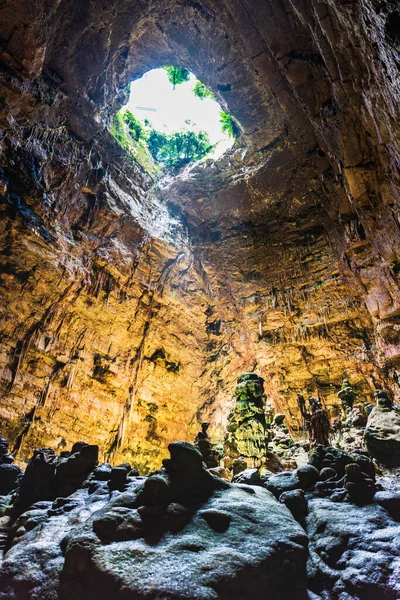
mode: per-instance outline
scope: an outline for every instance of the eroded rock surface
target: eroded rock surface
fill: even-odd
[[[295,400],[298,390],[319,390],[327,407],[335,403],[344,372],[349,374],[358,394],[369,401],[375,377],[399,392],[395,370],[399,357],[398,108],[398,9],[395,4],[375,1],[333,2],[329,0],[189,2],[178,0],[140,5],[124,0],[113,10],[102,2],[15,2],[1,5],[0,104],[1,276],[0,424],[19,459],[28,460],[32,448],[51,447],[58,451],[80,439],[99,445],[101,458],[114,462],[124,460],[148,470],[157,466],[170,439],[194,439],[200,421],[210,421],[212,438],[223,441],[235,377],[244,370],[256,370],[264,377],[266,394],[291,427],[301,426]],[[236,148],[219,163],[199,165],[155,187],[155,182],[116,145],[106,129],[111,116],[127,98],[126,84],[150,68],[175,62],[194,71],[240,123],[242,132]]]
[[[381,599],[396,600],[400,593],[400,574],[399,545],[400,525],[398,521],[394,521],[382,507],[376,504],[370,504],[361,508],[348,503],[339,503],[326,499],[313,499],[308,502],[309,514],[306,527],[310,541],[309,549],[310,555],[308,566],[309,586],[312,591],[310,599],[337,600],[344,598],[359,599]]]
[[[5,600],[83,600],[87,598],[126,600],[133,598],[153,598],[213,600],[236,598],[243,600],[251,598],[331,600],[397,599],[400,592],[399,538],[400,534],[400,495],[398,478],[392,476],[378,479],[379,492],[365,496],[361,507],[348,488],[349,481],[357,482],[359,492],[365,491],[365,479],[354,481],[354,462],[346,465],[344,478],[330,466],[319,470],[309,464],[294,471],[261,477],[251,485],[229,483],[211,473],[202,461],[202,454],[191,444],[179,442],[169,446],[171,458],[164,460],[163,468],[145,479],[129,471],[122,490],[109,489],[113,470],[106,464],[94,469],[82,487],[68,497],[36,502],[17,518],[10,509],[0,520],[0,553],[5,553],[0,569],[0,599]]]
[[[399,407],[394,407],[392,402],[384,391],[380,390],[376,393],[378,402],[369,415],[364,435],[364,437],[369,453],[384,465],[395,466],[400,466],[400,411]]]
[[[234,393],[235,404],[228,418],[228,429],[224,444],[226,466],[231,466],[233,459],[243,460],[252,466],[259,466],[266,462],[269,436],[264,410],[265,398],[264,392],[263,379],[255,373],[243,373],[238,378]]]
[[[26,600],[36,597],[47,600],[95,597],[99,600],[112,596],[118,600],[134,597],[214,599],[256,597],[283,600],[289,597],[306,598],[306,575],[307,537],[288,510],[265,489],[231,484],[210,474],[203,465],[201,454],[189,443],[170,444],[171,459],[166,460],[164,469],[142,482],[134,477],[130,479],[124,492],[114,492],[110,498],[107,483],[96,479],[63,501],[37,503],[19,518],[13,527],[12,546],[6,555],[0,574],[0,598],[10,600]]]

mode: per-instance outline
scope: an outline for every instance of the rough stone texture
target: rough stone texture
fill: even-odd
[[[109,482],[98,478],[97,470],[83,486],[68,498],[37,502],[16,519],[9,516],[0,517],[0,600],[83,600],[87,598],[125,600],[136,598],[212,600],[244,599],[299,600],[397,600],[400,593],[400,567],[399,550],[400,528],[400,495],[397,476],[378,479],[379,490],[366,506],[357,506],[345,497],[317,498],[316,470],[308,465],[290,473],[271,476],[279,502],[266,490],[256,486],[229,483],[210,473],[203,464],[201,453],[191,444],[180,442],[169,445],[171,458],[163,461],[164,466],[148,478],[127,476],[124,491],[110,491]],[[346,495],[344,478],[339,486]],[[284,485],[279,491],[279,478]]]
[[[266,490],[244,485],[234,485],[212,475],[203,467],[201,454],[195,447],[185,443],[174,443],[169,446],[171,458],[163,461],[166,467],[143,482],[135,478],[130,479],[124,492],[114,492],[110,498],[107,483],[94,479],[86,488],[75,493],[67,499],[58,499],[54,502],[39,502],[18,518],[11,531],[12,546],[6,554],[0,573],[0,600],[66,600],[86,598],[126,600],[132,598],[195,599],[207,600],[250,597],[262,600],[266,595],[275,600],[286,600],[289,596],[301,600],[306,599],[306,575],[307,537],[288,510]]]
[[[326,468],[333,468],[337,474],[341,477],[345,475],[345,469],[348,464],[355,463],[359,465],[362,471],[372,478],[375,479],[375,467],[372,461],[369,457],[362,454],[344,451],[339,448],[329,447],[324,447],[320,446],[311,453],[310,458],[310,464],[320,471]]]
[[[398,173],[399,52],[395,4],[371,0],[340,1],[322,0],[243,1],[225,0],[103,3],[18,0],[0,5],[0,54],[1,280],[0,424],[20,460],[28,459],[34,447],[64,448],[77,439],[99,444],[102,458],[130,461],[141,469],[155,467],[171,438],[193,439],[201,420],[210,421],[212,439],[223,439],[235,379],[242,370],[255,370],[266,379],[266,394],[293,427],[301,425],[296,404],[296,391],[317,389],[328,407],[334,403],[344,374],[348,376],[361,401],[370,400],[374,376],[399,393],[395,369],[399,361],[399,200]],[[192,70],[239,121],[243,131],[236,148],[217,164],[199,166],[153,189],[151,179],[138,165],[129,163],[105,129],[111,115],[126,99],[126,84],[150,68],[175,62]]]
[[[283,511],[278,504],[266,490],[251,488],[247,490],[234,486],[212,496],[179,535],[167,532],[157,544],[150,544],[141,539],[100,544],[89,531],[78,531],[69,539],[61,582],[61,598],[66,600],[73,597],[79,600],[92,595],[99,600],[112,596],[119,599],[155,597],[169,599],[188,598],[209,600],[237,597],[265,598],[265,596],[283,600],[289,597],[306,598],[303,566],[306,538],[300,527],[296,527],[287,510]],[[135,517],[130,509],[130,520]],[[82,564],[85,574],[82,578]]]
[[[16,489],[19,485],[21,481],[23,472],[19,466],[12,464],[14,459],[12,455],[8,454],[8,442],[0,435],[0,496],[6,496]],[[0,502],[0,512],[1,510],[1,500]]]
[[[368,418],[367,425],[365,430],[364,437],[369,453],[381,463],[384,465],[396,466],[400,466],[400,410],[397,408],[392,408],[378,405],[373,408]]]
[[[28,600],[35,597],[45,600],[58,600],[59,573],[64,563],[60,543],[71,526],[77,526],[88,519],[91,513],[102,508],[109,500],[108,495],[89,496],[86,490],[78,490],[66,504],[50,516],[48,511],[52,509],[52,502],[42,503],[34,506],[20,517],[15,526],[15,533],[12,547],[8,551],[3,562],[0,574],[0,600]]]
[[[0,496],[5,496],[9,494],[16,489],[21,482],[22,477],[23,473],[22,469],[16,465],[10,464],[0,464]]]
[[[306,529],[310,539],[308,568],[310,595],[311,600],[341,600],[345,598],[357,600],[376,600],[380,599],[396,600],[400,593],[400,575],[399,544],[400,524],[392,520],[382,507],[374,504],[360,508],[348,503],[337,503],[327,499],[311,499],[308,503],[309,514]]]
[[[79,442],[73,445],[73,449],[67,456],[61,457],[52,450],[47,448],[35,450],[22,477],[18,491],[14,499],[14,508],[17,514],[21,514],[31,505],[43,501],[50,501],[58,497],[63,498],[68,496],[78,490],[97,465],[98,453],[98,447]]]
[[[297,489],[301,489],[303,486],[298,477],[295,471],[285,471],[274,475],[270,476],[268,480],[265,485],[268,490],[278,499],[284,493],[292,491]]]
[[[227,435],[224,442],[224,449],[226,466],[231,466],[233,460],[242,459],[252,466],[260,466],[267,461],[268,438],[269,434],[267,427],[264,409],[265,399],[263,383],[263,379],[255,373],[244,373],[239,376],[235,390],[235,404],[228,418]]]

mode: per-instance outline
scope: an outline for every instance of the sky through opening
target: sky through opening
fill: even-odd
[[[153,128],[165,134],[169,134],[179,131],[204,131],[208,134],[210,142],[216,148],[206,157],[219,158],[234,144],[234,139],[222,131],[220,120],[221,108],[217,102],[211,98],[199,99],[192,91],[197,78],[191,73],[189,81],[176,85],[175,90],[169,80],[167,73],[164,68],[150,70],[141,78],[131,83],[130,98],[125,108],[131,111],[140,122],[149,121]]]

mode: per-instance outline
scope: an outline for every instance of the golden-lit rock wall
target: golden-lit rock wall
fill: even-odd
[[[0,260],[0,428],[23,461],[36,446],[64,449],[79,439],[99,444],[102,456],[116,463],[126,459],[145,470],[159,465],[169,440],[194,438],[202,419],[211,420],[213,438],[222,440],[236,378],[241,371],[254,370],[264,377],[267,396],[295,429],[299,425],[296,392],[319,393],[332,412],[343,376],[348,377],[363,400],[371,400],[374,381],[381,381],[397,395],[399,234],[398,205],[398,46],[387,11],[377,2],[235,2],[184,2],[173,0],[141,8],[133,2],[121,2],[115,11],[100,3],[17,3],[0,7],[1,35],[0,178],[1,187]],[[158,185],[118,148],[106,130],[109,116],[124,101],[126,83],[150,68],[172,62],[191,68],[237,118],[244,129],[233,151],[216,164],[205,163]]]

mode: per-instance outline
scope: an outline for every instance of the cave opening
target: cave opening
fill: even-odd
[[[173,65],[167,65],[161,68],[151,69],[129,84],[129,99],[112,118],[110,131],[117,143],[148,172],[155,177],[164,173],[176,173],[186,166],[205,159],[218,160],[232,147],[240,133],[239,125],[232,115],[222,108],[212,90],[208,87],[186,68]]]

